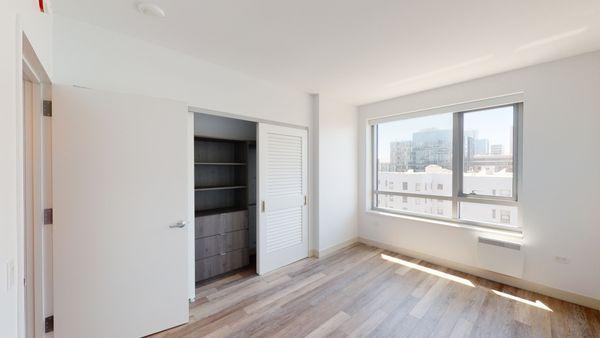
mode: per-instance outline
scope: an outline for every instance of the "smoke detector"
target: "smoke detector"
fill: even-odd
[[[152,3],[141,2],[136,5],[138,11],[143,14],[148,16],[157,17],[165,17],[166,15],[163,9],[161,8],[157,5]]]
[[[52,12],[52,4],[51,6],[50,0],[38,0],[38,3],[40,12],[47,14],[51,14]]]

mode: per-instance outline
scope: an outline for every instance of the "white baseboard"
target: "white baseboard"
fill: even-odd
[[[358,243],[358,237],[356,237],[351,239],[330,247],[326,249],[320,250],[312,250],[311,256],[313,257],[322,258],[332,254],[333,253],[337,251],[347,247],[355,244]]]
[[[427,261],[432,263],[476,276],[529,291],[534,292],[576,304],[591,308],[600,310],[600,300],[566,291],[546,286],[532,282],[517,278],[482,269],[431,256],[396,246],[364,238],[359,237],[358,242],[365,244]]]

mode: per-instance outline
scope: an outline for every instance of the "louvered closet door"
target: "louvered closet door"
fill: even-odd
[[[301,259],[308,257],[308,215],[306,202],[307,186],[307,131],[303,129],[292,128],[259,123],[258,129],[259,173],[259,196],[258,255],[257,265],[259,274],[263,274]]]

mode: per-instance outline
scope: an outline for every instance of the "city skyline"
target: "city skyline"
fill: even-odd
[[[512,154],[513,110],[511,106],[506,106],[464,114],[465,135],[470,136],[479,141],[486,142],[487,153],[491,155],[492,145],[497,149],[502,149],[502,155]],[[432,133],[441,133],[448,132],[452,133],[453,119],[453,113],[448,113],[382,123],[378,125],[378,159],[380,163],[390,163],[392,146],[395,142],[410,142],[414,140],[415,134]],[[475,148],[480,149],[483,145],[479,143]],[[482,154],[480,150],[475,152],[479,155]]]

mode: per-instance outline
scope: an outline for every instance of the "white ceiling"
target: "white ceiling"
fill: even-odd
[[[402,95],[595,50],[600,49],[600,0],[304,0],[154,0],[168,13],[166,18],[144,17],[135,10],[134,0],[54,0],[53,6],[55,13],[141,38],[253,76],[306,91],[330,95],[351,104],[362,104]]]

